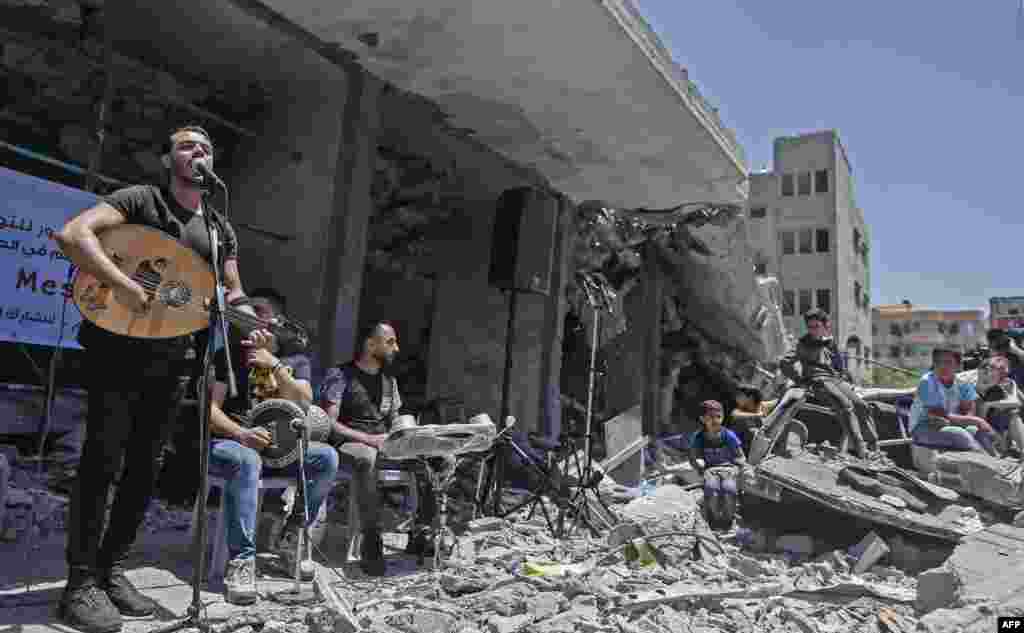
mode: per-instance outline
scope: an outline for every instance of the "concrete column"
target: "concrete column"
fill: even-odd
[[[562,197],[559,209],[551,285],[551,293],[546,300],[544,330],[542,337],[540,389],[540,429],[547,437],[556,438],[561,434],[561,403],[560,399],[561,383],[562,353],[565,317],[567,308],[565,289],[571,274],[571,257],[575,235],[574,226],[575,204]]]
[[[384,84],[360,68],[354,67],[348,71],[348,94],[341,121],[341,139],[336,166],[332,210],[325,229],[326,243],[323,253],[323,278],[318,331],[318,373],[334,364],[352,359],[354,352],[354,337],[358,326],[359,304],[363,280],[369,220],[373,213],[370,191],[373,177],[377,135],[379,130],[378,99]]]
[[[643,312],[644,318],[638,326],[644,331],[644,394],[642,406],[642,418],[643,434],[656,438],[660,430],[661,388],[661,351],[662,327],[661,322],[662,316],[665,278],[658,249],[653,242],[649,241],[644,246]]]

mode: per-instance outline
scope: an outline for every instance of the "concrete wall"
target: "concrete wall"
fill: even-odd
[[[545,185],[538,175],[507,160],[471,139],[457,138],[437,124],[428,108],[398,93],[389,93],[382,98],[380,144],[429,159],[433,165],[452,169],[459,192],[458,210],[462,221],[443,238],[432,243],[430,259],[423,266],[437,277],[437,294],[429,352],[427,397],[456,397],[465,401],[467,414],[486,412],[497,421],[500,411],[508,311],[507,295],[488,285],[488,274],[496,200],[504,189],[530,184]],[[538,429],[541,383],[542,337],[548,306],[547,297],[522,293],[517,297],[516,331],[510,392],[510,411],[525,429]],[[373,301],[373,292],[365,292],[363,313],[391,300]]]
[[[240,241],[240,267],[246,288],[269,285],[283,292],[289,300],[289,312],[316,335],[323,288],[323,269],[322,254],[327,242],[327,227],[333,208],[342,112],[345,108],[347,80],[340,68],[323,63],[323,81],[277,85],[275,91],[279,96],[271,117],[263,126],[261,137],[244,140],[224,180],[231,185],[232,200],[231,213],[234,222],[288,236],[290,241],[282,242],[245,227],[237,227]],[[292,143],[302,154],[302,160],[296,162],[290,154],[281,150],[282,142]]]

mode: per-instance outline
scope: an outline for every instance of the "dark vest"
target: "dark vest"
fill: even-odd
[[[397,384],[394,377],[383,375],[381,403],[373,403],[370,395],[359,379],[359,370],[350,363],[338,367],[345,376],[346,386],[339,407],[338,418],[351,428],[366,433],[381,434],[389,431],[391,421],[399,414],[395,407],[394,396],[397,390]]]

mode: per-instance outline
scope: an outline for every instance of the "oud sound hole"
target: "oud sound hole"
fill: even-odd
[[[161,302],[170,307],[179,308],[184,306],[191,302],[192,294],[190,288],[181,282],[169,282],[160,287],[159,293]]]

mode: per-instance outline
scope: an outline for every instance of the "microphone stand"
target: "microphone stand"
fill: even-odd
[[[308,524],[310,520],[308,502],[308,488],[304,462],[309,440],[309,429],[304,420],[295,418],[290,425],[291,430],[297,434],[298,442],[298,473],[296,477],[297,486],[296,501],[300,498],[297,490],[301,490],[301,496],[303,516],[303,523],[296,549],[294,573],[294,584],[292,588],[282,590],[274,595],[274,599],[280,602],[288,604],[301,604],[316,600],[315,591],[311,588],[303,593],[301,585],[301,570],[303,558],[308,556],[311,549],[311,543]],[[293,504],[292,512],[297,511]]]
[[[203,188],[203,214],[211,250],[211,263],[215,281],[215,297],[210,306],[210,324],[202,364],[202,372],[198,387],[200,455],[198,496],[193,519],[196,526],[192,543],[194,568],[192,581],[193,597],[184,619],[160,628],[152,633],[168,633],[189,628],[195,628],[205,632],[209,630],[208,623],[203,622],[200,615],[203,608],[200,586],[205,575],[207,535],[207,505],[210,432],[209,425],[212,412],[212,390],[214,379],[214,361],[218,331],[223,343],[227,367],[229,398],[237,397],[237,383],[234,373],[227,326],[223,284],[222,265],[220,258],[218,231],[213,221],[212,212],[206,202],[210,190]],[[224,196],[228,195],[226,187],[222,186]]]
[[[596,510],[604,510],[604,515],[599,518],[613,528],[611,512],[602,499],[597,487],[603,478],[603,473],[593,473],[592,429],[597,353],[599,342],[600,315],[602,311],[612,312],[612,302],[610,293],[604,283],[595,280],[592,275],[581,272],[578,276],[592,314],[592,329],[588,379],[584,442],[585,462],[581,472],[577,463],[579,478],[577,490],[568,503],[559,513],[559,533],[566,535],[564,523],[567,514],[574,515],[569,534],[582,522],[597,536],[598,532],[588,517]],[[593,494],[597,506],[592,506],[587,496],[589,492]]]

